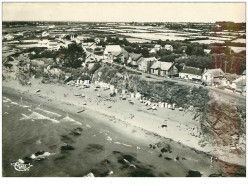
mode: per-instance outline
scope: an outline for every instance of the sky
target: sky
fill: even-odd
[[[95,22],[173,22],[211,22],[222,21],[245,22],[246,18],[245,11],[246,11],[246,7],[245,3],[3,3],[2,10],[2,17],[3,21],[72,21]]]

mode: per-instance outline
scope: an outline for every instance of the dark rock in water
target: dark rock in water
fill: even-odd
[[[46,151],[39,151],[35,153],[35,156],[43,155],[45,152]]]
[[[187,177],[201,177],[202,175],[199,171],[195,171],[189,170],[186,176]]]
[[[88,144],[87,149],[86,147],[87,152],[98,153],[104,150],[104,147],[102,145],[98,144]]]
[[[162,154],[159,154],[159,157],[162,157]]]
[[[152,148],[152,144],[149,144],[149,147]]]
[[[182,157],[182,160],[188,160],[186,158]]]
[[[130,174],[131,177],[154,177],[156,176],[152,173],[151,169],[144,168],[141,168],[137,169],[133,169],[133,170]]]
[[[211,174],[207,177],[225,177],[221,174],[223,173],[217,173],[213,174]]]
[[[119,151],[114,151],[111,153],[116,154],[121,154],[121,152]]]
[[[32,162],[34,160],[29,157],[24,157],[23,160],[24,160],[24,164],[28,164]]]
[[[169,152],[171,153],[171,148],[169,144],[166,145],[166,146],[161,149],[161,151],[162,153]]]
[[[166,157],[164,158],[167,160],[172,160],[172,158]]]
[[[62,146],[59,148],[63,151],[72,150],[76,149],[74,147],[67,144]]]
[[[154,144],[152,148],[155,149],[156,149],[156,146]]]
[[[78,131],[82,132],[83,130],[83,128],[79,127],[77,128],[75,128],[74,131]]]
[[[78,136],[82,134],[77,130],[73,130],[72,133],[73,135]]]
[[[177,155],[176,160],[179,160],[179,157]]]
[[[105,159],[100,163],[103,164],[110,164],[111,162],[109,160]]]

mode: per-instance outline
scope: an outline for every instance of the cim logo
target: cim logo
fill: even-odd
[[[11,163],[11,165],[15,167],[13,168],[17,171],[29,171],[30,167],[34,166],[30,164],[31,163],[26,164],[18,162],[14,163]]]

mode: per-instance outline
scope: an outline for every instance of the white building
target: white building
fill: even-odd
[[[164,48],[166,50],[172,51],[173,53],[173,46],[171,45],[165,45]]]

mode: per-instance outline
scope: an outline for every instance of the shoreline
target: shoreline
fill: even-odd
[[[31,79],[32,86],[22,86],[16,81],[2,81],[3,96],[6,89],[11,89],[15,90],[17,94],[21,94],[42,104],[49,105],[56,107],[58,106],[63,109],[75,114],[82,109],[86,110],[80,114],[107,124],[111,126],[117,132],[133,138],[140,142],[148,143],[147,142],[151,143],[155,139],[151,136],[147,136],[149,133],[160,136],[166,139],[170,139],[181,144],[193,149],[201,151],[209,155],[217,156],[221,160],[226,162],[243,166],[246,166],[245,159],[234,154],[228,153],[223,150],[221,151],[211,146],[208,146],[203,148],[197,143],[201,140],[190,135],[190,129],[194,127],[199,127],[199,122],[192,119],[192,114],[188,112],[182,112],[177,110],[171,111],[173,110],[158,108],[158,111],[149,111],[137,100],[133,100],[134,105],[129,104],[128,101],[119,100],[118,97],[111,98],[111,101],[105,99],[109,99],[109,91],[104,91],[100,89],[99,91],[94,91],[92,83],[90,88],[81,90],[77,88],[66,85],[56,84],[41,84],[39,80],[35,79]],[[167,120],[168,128],[162,128],[163,120]],[[86,98],[81,98],[77,96],[79,94],[84,94]],[[120,129],[125,129],[125,131],[120,131]],[[100,93],[101,97],[96,96]],[[39,88],[40,92],[36,93]],[[134,134],[133,131],[139,132]]]

